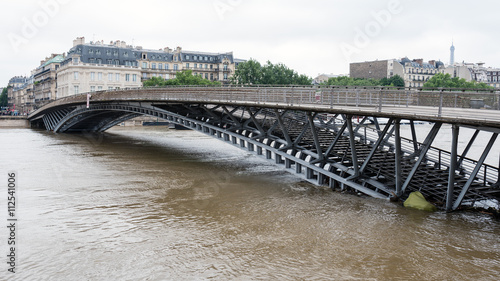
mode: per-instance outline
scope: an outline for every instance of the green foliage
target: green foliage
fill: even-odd
[[[263,66],[257,61],[253,59],[240,64],[239,65],[231,79],[233,84],[244,85],[311,85],[312,79],[304,75],[300,75],[296,72],[285,65],[280,63],[278,64],[273,64],[269,61]]]
[[[354,78],[349,77],[345,76],[328,78],[330,79],[322,85],[348,86],[384,86],[403,87],[405,86],[403,78],[398,75],[396,75],[390,78],[383,78],[379,80],[374,79]]]
[[[452,78],[450,74],[439,73],[435,75],[424,84],[424,87],[429,88],[451,88],[474,89],[491,89],[493,88],[484,83],[480,83],[476,81],[467,82],[465,79],[456,77]]]
[[[339,76],[341,77],[333,77],[329,78],[327,82],[323,85],[347,86],[379,86],[381,81],[374,79],[352,78],[351,77],[343,76]]]
[[[154,77],[142,83],[144,87],[163,86],[184,86],[188,85],[207,86],[218,86],[222,84],[217,81],[211,81],[207,79],[203,79],[202,77],[197,75],[193,75],[192,70],[185,70],[176,73],[176,78],[174,79],[166,80],[160,77]]]
[[[240,63],[235,71],[235,74],[231,78],[231,83],[234,84],[242,84],[240,85],[249,84],[261,84],[262,76],[262,67],[260,63],[254,59],[250,59],[250,60],[243,63]]]
[[[6,89],[5,87],[0,95],[0,107],[7,107],[8,103],[8,97],[7,95],[8,89],[6,86]]]
[[[393,75],[389,80],[389,85],[397,87],[405,87],[405,83],[403,78],[402,77],[398,75]]]

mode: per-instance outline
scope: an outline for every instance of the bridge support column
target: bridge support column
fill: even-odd
[[[453,195],[455,183],[455,178],[457,167],[457,151],[458,145],[459,129],[459,125],[452,125],[452,140],[451,149],[450,164],[449,171],[448,184],[446,200],[446,211],[451,211],[454,197]]]
[[[278,154],[275,154],[276,165],[277,164],[282,164],[283,160],[282,162],[282,156]]]
[[[396,193],[399,198],[402,194],[402,150],[401,146],[400,125],[400,119],[397,119],[395,122],[395,169]]]
[[[296,173],[298,174],[302,173],[302,164],[298,163],[296,163]]]
[[[347,121],[346,119],[349,135],[351,152],[353,164],[354,171],[354,175],[351,177],[358,177],[359,175],[358,157],[357,156],[356,144],[355,137],[352,124],[352,116],[347,116]]]
[[[266,159],[272,159],[272,152],[270,150],[266,150]]]

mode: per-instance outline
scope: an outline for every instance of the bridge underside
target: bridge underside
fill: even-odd
[[[431,146],[442,125],[436,122],[423,143],[417,142],[414,121],[409,121],[413,137],[409,139],[400,136],[400,119],[387,119],[382,125],[373,117],[355,117],[360,122],[353,122],[353,116],[342,114],[328,114],[317,112],[212,104],[188,104],[120,102],[112,103],[93,104],[90,108],[75,106],[57,109],[31,122],[54,132],[101,132],[127,120],[142,115],[149,115],[196,130],[254,153],[271,161],[315,184],[328,186],[335,190],[351,191],[379,198],[399,197],[404,200],[412,191],[419,191],[431,202],[443,209],[452,210],[484,200],[499,203],[500,193],[498,168],[483,164],[486,156],[495,142],[498,134],[494,132],[479,161],[470,160],[466,157],[478,134],[478,130],[462,154],[458,156],[456,138],[460,126],[453,125],[452,152],[447,152]]]

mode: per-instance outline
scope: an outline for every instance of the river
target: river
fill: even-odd
[[[375,199],[344,194],[303,183],[292,175],[249,153],[193,131],[177,131],[164,128],[117,127],[102,135],[78,134],[55,134],[39,130],[23,129],[0,129],[1,167],[4,190],[0,196],[0,222],[7,225],[7,171],[16,171],[17,184],[16,273],[7,272],[7,228],[0,228],[0,280],[497,280],[500,275],[500,222],[485,214],[460,212],[447,214],[443,212],[429,213],[406,209],[397,204]]]

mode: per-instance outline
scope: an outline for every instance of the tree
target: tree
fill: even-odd
[[[242,85],[256,85],[260,84],[267,85],[311,85],[312,79],[305,75],[299,75],[299,74],[282,63],[272,64],[269,60],[266,65],[262,66],[258,61],[252,59],[239,65],[232,78],[232,83]]]
[[[154,77],[142,83],[144,87],[161,86],[177,86],[192,85],[213,86],[217,86],[222,84],[217,81],[211,81],[207,79],[204,79],[200,76],[192,74],[192,70],[185,70],[176,73],[176,78],[174,79],[166,80],[161,77]]]
[[[439,73],[435,75],[424,84],[424,87],[431,88],[451,88],[474,89],[491,89],[493,88],[484,83],[480,83],[476,81],[467,82],[465,79],[456,77],[452,78],[450,74]]]
[[[403,78],[402,77],[398,75],[395,75],[388,79],[389,85],[397,87],[405,87],[405,83]]]
[[[8,94],[8,89],[6,86],[4,89],[3,87],[2,93],[0,95],[0,107],[7,107],[8,103],[8,99],[7,92]]]
[[[262,67],[260,63],[254,59],[250,59],[250,60],[239,64],[236,70],[235,69],[235,74],[231,78],[231,82],[234,84],[262,84],[261,79],[262,81]]]

